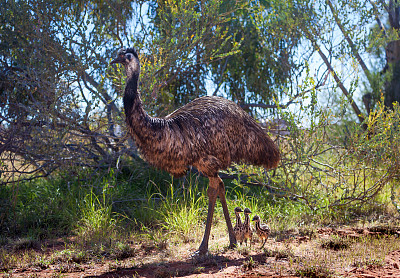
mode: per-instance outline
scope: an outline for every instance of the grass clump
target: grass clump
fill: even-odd
[[[243,262],[242,269],[245,271],[251,270],[257,266],[257,262],[254,261],[253,257],[249,257],[248,259]]]
[[[270,249],[264,249],[264,253],[266,257],[273,257],[277,260],[282,259],[294,258],[295,256],[293,249],[287,246],[288,247],[282,248],[276,248],[272,250]]]
[[[3,249],[0,249],[0,271],[8,271],[8,270],[13,268],[16,267],[19,260],[19,259],[16,255],[12,254],[10,254],[7,250]]]
[[[204,192],[199,191],[197,184],[190,183],[186,188],[174,188],[172,182],[166,195],[156,194],[161,200],[157,206],[153,208],[159,215],[160,222],[159,227],[168,233],[176,234],[182,239],[184,243],[193,242],[199,229],[199,223],[203,216],[203,211],[207,204]]]
[[[60,251],[53,254],[52,261],[58,263],[76,263],[78,264],[83,263],[89,260],[89,255],[86,251],[82,250],[78,250],[66,249],[61,251]]]
[[[356,261],[351,265],[354,267],[381,267],[385,265],[383,259],[365,259],[367,260],[362,260]]]
[[[12,243],[12,248],[14,252],[19,251],[33,249],[39,249],[40,247],[40,243],[37,239],[30,237],[26,237],[18,239]]]
[[[296,275],[297,275],[303,278],[327,278],[334,277],[332,272],[327,268],[323,266],[307,266],[309,267],[304,267],[295,271]]]
[[[111,205],[106,204],[105,200],[100,201],[98,197],[92,193],[89,193],[84,200],[84,205],[82,209],[82,216],[77,225],[76,230],[78,242],[82,247],[92,247],[95,251],[101,250],[105,247],[110,247],[113,239],[116,235],[117,221],[113,214]]]
[[[134,256],[135,255],[135,251],[134,249],[129,246],[131,245],[121,242],[117,242],[114,246],[112,256],[113,257],[118,260],[129,258]]]
[[[336,251],[340,250],[347,249],[351,246],[352,242],[346,237],[342,237],[334,236],[329,239],[322,241],[321,246],[322,248]]]

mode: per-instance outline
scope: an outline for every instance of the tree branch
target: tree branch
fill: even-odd
[[[363,60],[359,54],[359,53],[356,46],[351,39],[348,34],[338,17],[337,12],[333,6],[330,0],[326,0],[327,5],[328,5],[331,10],[331,11],[336,23],[340,29],[343,35],[348,43],[353,54],[356,58],[364,72],[368,80],[370,81],[370,74],[369,70]]]
[[[93,77],[89,75],[86,71],[83,71],[82,74],[82,78],[94,87],[96,88],[98,93],[97,93],[92,90],[95,94],[102,94],[100,95],[104,98],[100,98],[104,103],[106,105],[110,105],[111,108],[113,112],[115,112],[119,117],[123,118],[121,112],[115,104],[112,98],[111,97],[105,90],[101,89],[99,83],[96,82]]]
[[[373,7],[374,12],[376,21],[377,21],[377,23],[385,36],[386,36],[386,32],[385,28],[378,15],[379,15],[379,12],[377,7],[374,1],[370,0],[369,0],[371,4]]]
[[[223,75],[226,68],[229,57],[227,57],[224,64],[222,70],[221,68],[221,73],[220,78],[218,82],[217,87],[214,91],[212,95],[215,96],[216,96],[219,89],[222,84]]]
[[[314,48],[319,54],[322,59],[332,74],[336,82],[343,93],[349,101],[361,124],[362,123],[363,123],[365,119],[364,115],[362,113],[350,94],[343,84],[339,77],[333,68],[331,64],[326,56],[323,52],[315,39],[313,34],[310,34],[309,30],[305,30],[306,37],[310,40]],[[365,124],[363,127],[366,128]],[[314,33],[316,33],[315,30]]]
[[[329,74],[329,70],[322,82],[321,84],[320,81],[319,81],[317,85],[310,89],[303,91],[299,92],[299,93],[292,97],[293,98],[286,103],[287,104],[277,105],[269,105],[261,103],[246,103],[239,105],[244,109],[251,108],[256,107],[254,108],[273,109],[277,109],[278,107],[282,109],[286,109],[289,105],[293,104],[296,99],[301,96],[311,91],[311,90],[315,90],[322,86],[324,86],[326,82],[327,78]]]

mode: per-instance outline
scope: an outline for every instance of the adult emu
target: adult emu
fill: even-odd
[[[127,77],[125,92],[123,100],[128,130],[135,141],[145,159],[154,166],[165,170],[177,177],[184,175],[191,164],[209,179],[209,186],[207,191],[209,202],[205,233],[198,251],[200,255],[208,252],[208,243],[216,199],[220,198],[229,234],[230,245],[231,249],[236,245],[236,241],[226,202],[224,184],[218,175],[218,171],[229,167],[232,162],[243,162],[263,166],[267,169],[276,167],[280,159],[279,149],[257,122],[235,103],[226,99],[218,97],[203,97],[196,99],[163,118],[152,118],[144,110],[138,89],[138,82],[140,71],[140,65],[137,52],[134,48],[120,49],[116,58],[110,64],[120,63],[125,66]]]

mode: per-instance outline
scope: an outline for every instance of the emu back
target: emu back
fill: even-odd
[[[194,165],[205,155],[211,155],[217,158],[216,163],[210,170],[217,172],[230,166],[232,162],[243,162],[263,166],[268,169],[276,167],[280,159],[279,150],[263,128],[239,106],[232,101],[219,97],[203,97],[194,100],[162,119],[156,118],[151,119],[151,131],[157,139],[150,145],[146,143],[151,134],[146,135],[146,142],[138,138],[136,140],[143,155],[150,163],[177,176],[184,175],[188,165]]]

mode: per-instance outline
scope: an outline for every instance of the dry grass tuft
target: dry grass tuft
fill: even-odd
[[[17,240],[12,244],[12,248],[14,252],[26,250],[35,249],[40,249],[40,243],[38,240],[31,238],[27,237],[29,238],[22,238]]]
[[[264,252],[265,256],[270,257],[275,257],[276,260],[283,259],[294,258],[295,256],[294,250],[289,246],[285,246],[284,248],[276,248],[272,250],[268,249],[264,249]]]
[[[327,278],[334,277],[332,272],[327,268],[322,266],[308,266],[310,267],[305,267],[296,271],[296,275],[297,275],[303,278],[303,277],[312,278]]]
[[[328,249],[336,251],[340,250],[347,249],[351,246],[352,243],[351,242],[348,238],[344,237],[332,237],[332,238],[325,240],[321,243],[321,247],[325,249]]]

